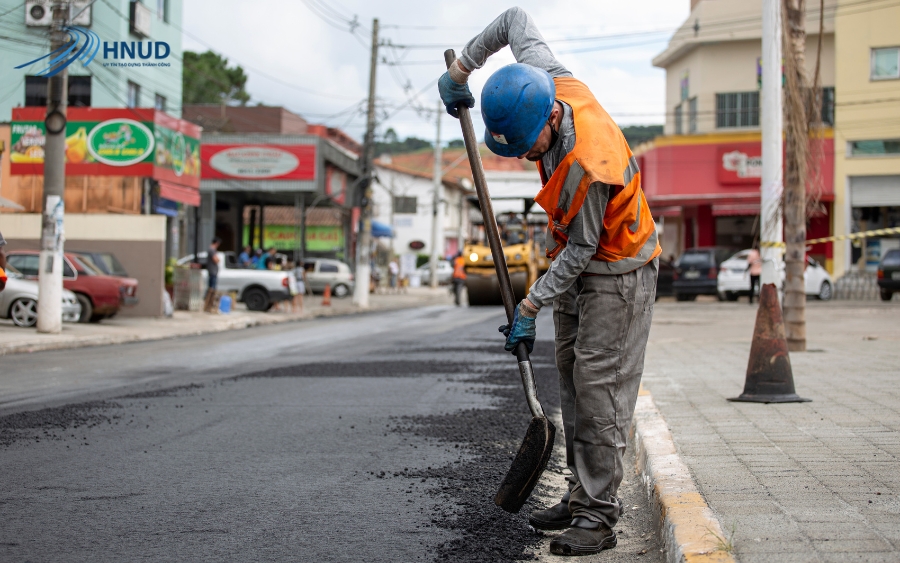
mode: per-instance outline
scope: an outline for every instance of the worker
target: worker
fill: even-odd
[[[565,555],[591,554],[617,545],[614,528],[625,506],[616,495],[624,474],[623,457],[638,393],[653,310],[660,249],[657,231],[641,187],[641,172],[621,131],[584,83],[577,80],[554,56],[528,14],[520,8],[509,8],[466,45],[459,58],[439,80],[439,92],[449,114],[457,118],[459,104],[475,107],[466,79],[492,54],[509,45],[518,63],[499,68],[486,82],[481,97],[481,112],[486,128],[484,140],[489,149],[500,156],[524,158],[537,163],[543,187],[534,199],[548,212],[547,256],[552,260],[549,270],[533,284],[527,296],[517,305],[512,323],[503,328],[507,334],[505,349],[511,351],[522,341],[531,351],[536,336],[535,319],[541,308],[552,304],[556,335],[556,361],[560,377],[560,396],[568,469],[568,491],[557,505],[531,513],[530,524],[540,529],[567,529],[550,543],[550,553]]]
[[[456,306],[460,306],[462,289],[464,287],[466,279],[465,266],[465,259],[460,251],[453,260],[453,267],[452,280],[455,302]]]

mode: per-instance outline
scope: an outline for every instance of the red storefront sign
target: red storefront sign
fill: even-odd
[[[745,146],[733,145],[718,146],[718,180],[721,185],[760,184],[762,175],[761,145],[756,145]]]
[[[202,175],[204,179],[273,180],[315,180],[316,156],[315,145],[279,145],[205,144],[201,146]]]

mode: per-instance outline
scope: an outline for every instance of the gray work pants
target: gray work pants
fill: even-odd
[[[556,332],[556,360],[560,378],[560,396],[568,467],[573,476],[569,479],[569,509],[572,514],[614,527],[619,518],[621,501],[615,496],[624,474],[623,459],[639,388],[655,299],[658,261],[654,260],[635,271],[619,275],[584,276],[554,302],[554,321]]]

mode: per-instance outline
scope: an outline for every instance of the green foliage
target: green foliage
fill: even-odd
[[[176,259],[173,257],[168,259],[165,268],[164,283],[167,287],[173,285],[174,281],[174,269],[176,266]]]
[[[663,125],[653,125],[645,126],[633,125],[620,127],[629,145],[632,149],[643,142],[649,141],[658,136],[663,134]]]
[[[461,139],[455,139],[450,141],[446,144],[447,148],[464,148],[464,141]]]
[[[416,261],[416,268],[418,268],[430,262],[430,255],[428,254],[417,254]]]
[[[375,155],[388,154],[398,154],[412,152],[427,148],[432,149],[432,142],[414,137],[408,137],[401,142],[396,132],[392,127],[385,131],[381,141],[376,141],[375,146]]]
[[[251,99],[245,88],[248,77],[240,66],[229,67],[227,59],[211,51],[200,54],[189,51],[184,51],[183,58],[183,104],[216,104],[236,102],[244,105]]]

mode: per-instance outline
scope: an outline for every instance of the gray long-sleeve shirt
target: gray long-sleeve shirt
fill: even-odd
[[[551,303],[560,295],[567,291],[584,271],[597,250],[610,190],[610,186],[600,183],[591,184],[582,207],[569,226],[567,233],[568,243],[552,263],[548,271],[536,281],[526,298],[539,308]],[[460,62],[469,70],[481,68],[489,56],[509,45],[517,61],[546,70],[552,77],[572,77],[571,73],[556,59],[529,15],[521,8],[515,7],[506,11],[491,23],[484,31],[469,42],[462,51]],[[559,140],[541,159],[546,174],[552,175],[556,168],[575,146],[575,132],[572,109],[561,101],[563,108],[563,116],[559,130]],[[566,208],[570,202],[562,202]]]

